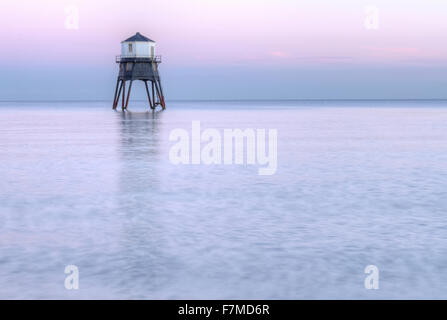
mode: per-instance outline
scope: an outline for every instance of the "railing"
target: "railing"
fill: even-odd
[[[116,57],[116,63],[120,63],[122,60],[131,61],[141,60],[144,61],[161,63],[161,55],[151,56],[153,55],[146,55],[148,56],[140,55],[137,56],[133,55],[119,55],[117,56]]]

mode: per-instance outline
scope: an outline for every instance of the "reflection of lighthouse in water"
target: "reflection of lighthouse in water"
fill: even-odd
[[[125,164],[136,160],[141,163],[140,169],[149,167],[152,168],[159,162],[160,127],[159,129],[161,112],[128,112],[120,115],[120,124],[121,132],[120,136],[121,140],[121,155]]]
[[[120,159],[119,178],[118,209],[120,220],[118,257],[114,264],[115,270],[111,282],[116,281],[116,286],[122,290],[123,283],[127,284],[124,289],[128,296],[134,298],[149,298],[159,289],[160,279],[167,279],[166,270],[163,266],[172,264],[176,257],[170,254],[168,246],[169,240],[166,234],[166,223],[163,213],[163,205],[160,209],[160,193],[163,174],[159,167],[163,166],[162,137],[163,123],[161,118],[164,112],[123,112],[115,115],[120,129],[118,151]]]
[[[117,108],[122,93],[122,111],[127,110],[133,81],[138,80],[144,81],[149,103],[150,109],[155,109],[158,105],[165,109],[165,102],[158,69],[158,64],[161,63],[161,56],[155,55],[155,42],[137,32],[135,35],[125,40],[121,44],[121,55],[116,57],[116,63],[119,63],[120,68],[117,80],[113,104],[113,109]],[[126,97],[126,82],[130,80],[128,91]],[[149,89],[148,80],[151,84]]]
[[[152,192],[159,187],[159,172],[158,168],[161,161],[160,147],[161,132],[160,123],[162,112],[125,112],[118,115],[118,119],[120,127],[120,146],[119,151],[122,164],[119,181],[121,191],[120,194],[132,197],[139,195],[143,197],[152,196]]]

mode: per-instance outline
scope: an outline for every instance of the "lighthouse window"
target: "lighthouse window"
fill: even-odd
[[[130,53],[134,52],[133,51],[133,47],[131,43],[129,44],[128,45],[129,54]]]

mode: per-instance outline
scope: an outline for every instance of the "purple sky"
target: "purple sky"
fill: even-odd
[[[120,51],[120,42],[138,31],[156,41],[158,53],[163,56],[161,71],[168,99],[311,98],[446,98],[447,78],[447,2],[442,0],[382,0],[370,1],[348,0],[317,0],[309,1],[287,0],[210,0],[206,1],[154,0],[97,0],[93,1],[35,0],[2,0],[0,30],[2,42],[1,65],[4,76],[1,81],[0,99],[108,99],[118,71],[113,59]]]

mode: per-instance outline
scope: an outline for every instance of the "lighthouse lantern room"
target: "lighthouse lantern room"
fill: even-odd
[[[155,109],[158,105],[165,109],[165,103],[158,67],[162,57],[155,54],[155,41],[148,38],[137,32],[135,35],[121,42],[121,55],[116,57],[116,61],[119,65],[119,72],[117,80],[113,104],[113,109],[117,108],[122,93],[122,111],[127,110],[132,86],[134,80],[139,80],[144,81],[150,108]],[[126,82],[129,81],[128,93],[126,97]],[[150,87],[148,84],[150,81]]]
[[[121,42],[121,57],[155,57],[155,41],[152,40],[144,36],[137,32],[135,35]]]

